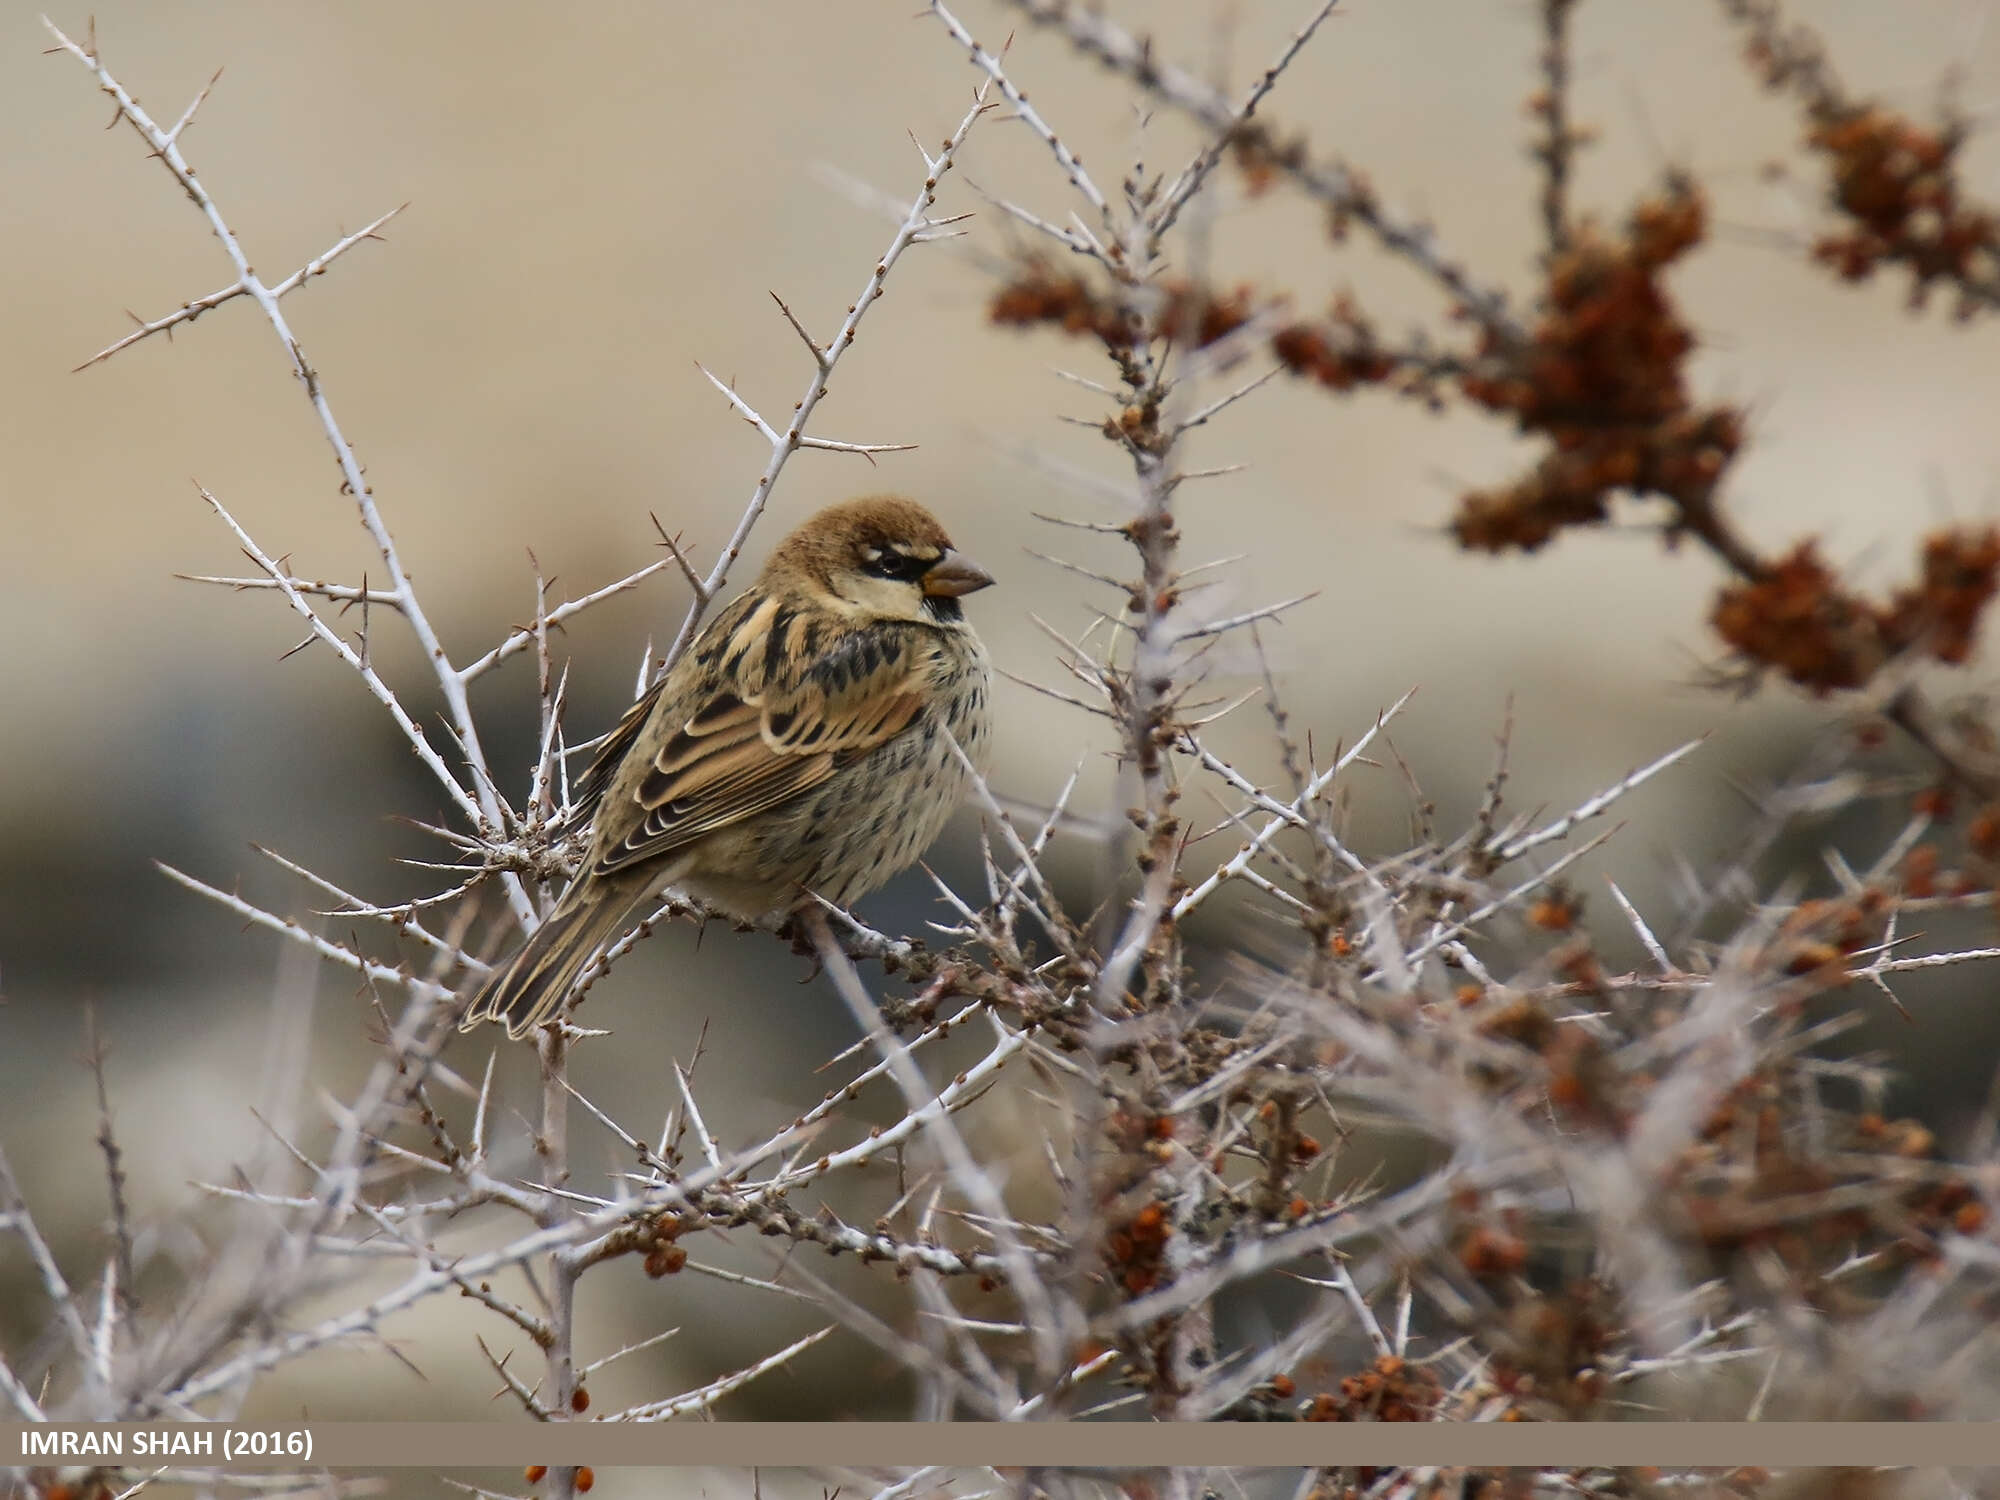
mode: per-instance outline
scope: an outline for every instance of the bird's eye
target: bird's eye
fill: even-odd
[[[938,562],[937,557],[912,555],[895,549],[879,549],[871,547],[863,550],[862,557],[863,570],[874,576],[905,582],[916,582]]]

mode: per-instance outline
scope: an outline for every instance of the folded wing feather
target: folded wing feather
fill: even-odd
[[[841,764],[888,741],[911,725],[922,708],[923,650],[919,640],[896,638],[871,643],[865,672],[819,673],[809,666],[792,681],[742,682],[771,657],[763,653],[729,652],[738,685],[703,702],[653,759],[631,794],[640,818],[617,841],[600,840],[595,867],[605,874],[673,853],[700,837],[780,805],[824,782]]]

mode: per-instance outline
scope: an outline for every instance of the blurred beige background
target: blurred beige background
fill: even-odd
[[[941,28],[905,0],[742,5],[96,3],[105,59],[155,113],[173,119],[219,65],[227,70],[183,144],[266,277],[279,277],[395,203],[409,210],[286,305],[452,652],[468,660],[532,610],[530,548],[563,593],[584,592],[653,556],[649,510],[712,559],[767,455],[694,368],[699,359],[771,414],[786,412],[809,372],[769,290],[825,338],[889,238],[889,221],[826,181],[828,168],[906,203],[923,175],[909,133],[934,146],[963,111],[976,76]],[[56,1220],[83,1234],[101,1211],[83,1189],[88,1079],[70,1066],[82,996],[106,1003],[122,1116],[179,1123],[144,1143],[160,1206],[253,1146],[243,1086],[277,968],[274,945],[157,877],[152,857],[300,911],[308,904],[244,847],[255,837],[382,898],[414,889],[390,857],[427,847],[386,817],[440,812],[373,702],[321,649],[278,661],[301,633],[279,600],[196,588],[170,575],[246,567],[189,482],[198,479],[303,574],[354,581],[373,558],[269,328],[242,302],[76,375],[69,368],[124,331],[230,279],[207,228],[71,59],[49,56],[30,7],[0,17],[4,306],[0,694],[0,1132]],[[1320,588],[1270,639],[1293,718],[1326,745],[1420,685],[1398,742],[1449,820],[1475,801],[1510,696],[1519,804],[1571,802],[1694,734],[1716,736],[1685,769],[1626,803],[1632,825],[1599,861],[1644,905],[1666,902],[1669,850],[1698,863],[1725,846],[1740,805],[1727,781],[1777,772],[1829,713],[1777,689],[1741,706],[1692,687],[1717,569],[1699,554],[1665,560],[1647,532],[1576,535],[1534,560],[1464,557],[1440,533],[1460,487],[1504,479],[1526,451],[1494,422],[1276,385],[1200,435],[1191,461],[1249,468],[1188,489],[1179,509],[1189,560],[1247,552],[1226,586],[1239,607]],[[1702,177],[1723,228],[1674,280],[1704,338],[1698,389],[1751,406],[1756,437],[1730,488],[1745,531],[1769,548],[1811,529],[1871,586],[1907,576],[1917,534],[1944,519],[1992,517],[2000,428],[2000,327],[1905,315],[1899,283],[1844,290],[1769,242],[1813,223],[1806,190],[1759,173],[1794,152],[1794,112],[1755,89],[1711,7],[1591,0],[1578,19],[1576,115],[1604,132],[1582,162],[1576,200],[1614,217],[1670,162]],[[1074,578],[1026,555],[1030,546],[1113,566],[1121,559],[1030,519],[1030,509],[1103,515],[1023,457],[1032,450],[1118,478],[1110,445],[1055,418],[1098,411],[1054,366],[1101,374],[1088,347],[987,328],[982,309],[1010,236],[955,175],[939,211],[979,210],[966,241],[911,252],[868,319],[815,424],[826,437],[921,444],[879,462],[812,452],[793,461],[739,581],[785,524],[847,493],[892,486],[925,498],[1004,584],[973,606],[1002,665],[1050,683],[1060,676],[1031,611],[1067,627],[1088,617]],[[1349,0],[1274,97],[1271,114],[1367,170],[1392,204],[1427,215],[1479,278],[1524,293],[1538,241],[1524,114],[1537,40],[1532,6],[1462,0]],[[2000,98],[2000,29],[1991,0],[1802,4],[1852,85],[1921,111],[1951,68],[1975,113]],[[1209,230],[1216,279],[1291,289],[1306,308],[1350,287],[1388,332],[1441,317],[1431,289],[1359,243],[1333,251],[1311,209],[1280,194],[1252,203],[1226,173]],[[1045,34],[1020,34],[1009,68],[1109,185],[1133,158],[1170,171],[1193,140]],[[824,1051],[838,1016],[803,1016],[776,954],[687,953],[660,942],[730,1000],[708,1067],[740,1070],[746,1110],[780,1088],[773,1033]],[[1179,59],[1244,81],[1296,22],[1299,4],[1174,2],[1113,7]],[[627,697],[645,638],[677,624],[685,594],[664,579],[578,623],[572,732],[595,733]],[[995,782],[1022,801],[1046,801],[1097,728],[1008,686]],[[987,121],[962,156],[963,176],[1060,219],[1068,190],[1022,125]],[[526,657],[476,690],[519,788],[534,716]],[[1402,836],[1405,796],[1389,774],[1359,784],[1358,836],[1379,848]],[[1984,133],[1965,155],[1971,188],[2000,200],[2000,148]],[[1271,763],[1264,722],[1249,710],[1222,740],[1250,766]],[[901,882],[875,910],[910,927],[928,914],[920,882]],[[344,978],[320,986],[329,1036],[358,1030]],[[419,665],[378,619],[377,656],[406,683]],[[995,6],[962,0],[967,24],[996,44],[1011,24]],[[1109,806],[1108,762],[1088,763],[1095,812]],[[686,1055],[700,1005],[657,1044]]]

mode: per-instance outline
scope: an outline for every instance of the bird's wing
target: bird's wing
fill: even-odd
[[[724,619],[677,666],[657,703],[657,712],[684,716],[638,776],[617,778],[626,791],[599,809],[594,866],[605,874],[676,852],[697,839],[789,801],[829,778],[842,762],[888,741],[910,725],[923,707],[927,652],[919,633],[889,626],[829,627],[767,597],[735,622]],[[628,751],[639,731],[620,726]]]

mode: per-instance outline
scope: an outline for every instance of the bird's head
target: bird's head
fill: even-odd
[[[761,579],[773,591],[818,593],[861,617],[948,624],[962,619],[960,597],[993,584],[990,574],[954,550],[944,528],[925,508],[906,498],[884,495],[853,500],[821,510],[786,537],[771,555]]]

